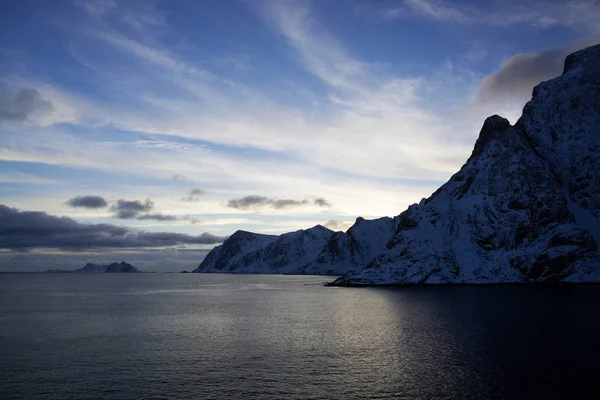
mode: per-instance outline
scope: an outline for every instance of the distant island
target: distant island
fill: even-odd
[[[138,269],[132,265],[123,261],[119,263],[115,262],[105,265],[99,265],[88,263],[83,267],[78,269],[73,270],[55,269],[50,269],[45,272],[50,273],[138,273],[143,272]]]

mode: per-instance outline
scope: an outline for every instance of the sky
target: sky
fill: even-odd
[[[515,123],[536,84],[561,74],[565,55],[600,41],[600,0],[474,1],[424,0],[233,1],[17,0],[0,2],[0,271],[33,271],[51,268],[77,268],[88,262],[127,261],[147,271],[176,271],[195,268],[209,250],[239,229],[275,235],[320,224],[335,230],[346,230],[358,216],[369,218],[397,215],[434,191],[466,162],[485,118],[496,113]]]

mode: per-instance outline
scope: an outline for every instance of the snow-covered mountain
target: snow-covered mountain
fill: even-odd
[[[308,264],[314,263],[321,250],[334,233],[334,232],[320,225],[312,228],[284,234],[279,236],[263,235],[242,231],[237,231],[220,246],[214,248],[194,272],[250,273],[301,274]]]
[[[471,156],[461,170],[429,198],[414,205],[400,215],[399,230],[383,251],[361,271],[338,279],[334,284],[341,285],[427,283],[574,282],[600,282],[600,140],[600,46],[594,46],[572,54],[566,59],[564,72],[560,77],[540,84],[534,89],[533,98],[525,107],[522,116],[513,128],[506,119],[494,115],[486,120]]]
[[[364,266],[382,251],[394,235],[397,229],[399,219],[386,217],[368,221],[359,216],[353,226],[345,232],[337,232],[331,237],[314,262],[306,267],[302,272],[308,274],[324,274],[339,275],[353,272]]]
[[[513,126],[503,117],[492,116],[485,121],[471,155],[459,172],[427,199],[411,206],[399,216],[368,221],[361,218],[346,232],[333,232],[321,226],[277,236],[262,235],[239,231],[210,252],[195,272],[343,274],[333,285],[475,283],[600,282],[600,87],[600,44],[572,54],[566,59],[564,72],[560,77],[540,84],[534,90],[532,100],[524,107],[522,118]]]
[[[246,231],[238,230],[221,244],[212,249],[207,255],[198,268],[192,271],[196,273],[200,272],[211,273],[242,273],[235,270],[241,259],[248,254],[255,252],[266,247],[277,240],[279,236],[258,234]]]

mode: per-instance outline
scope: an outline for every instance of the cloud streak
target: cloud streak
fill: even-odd
[[[206,233],[197,236],[185,234],[168,232],[151,232],[107,224],[90,224],[80,223],[69,217],[60,217],[38,211],[23,211],[0,204],[0,249],[19,250],[24,250],[40,248],[55,248],[67,250],[79,250],[97,248],[128,248],[161,247],[180,245],[207,245],[221,243],[225,238]]]
[[[189,191],[187,195],[181,198],[180,200],[184,202],[195,202],[199,201],[201,195],[205,194],[205,191],[201,189],[195,188],[190,191]]]
[[[600,33],[600,26],[597,21],[600,20],[600,4],[594,0],[570,0],[560,1],[538,0],[525,3],[518,1],[509,1],[498,2],[496,7],[480,8],[460,4],[456,2],[440,0],[404,0],[394,5],[386,7],[379,12],[384,19],[395,19],[417,17],[428,19],[435,21],[468,24],[481,24],[505,27],[520,24],[528,25],[543,29],[558,26],[568,27],[594,34]]]
[[[246,196],[239,199],[232,199],[227,202],[227,207],[243,210],[262,208],[271,208],[279,210],[291,208],[313,204],[319,207],[329,207],[332,205],[323,198],[318,198],[312,202],[306,199],[302,200],[284,199],[278,199],[255,195],[249,195],[251,196]]]
[[[107,207],[107,202],[103,197],[99,196],[77,196],[67,200],[66,204],[74,208],[98,209]]]
[[[167,215],[159,213],[153,213],[149,214],[146,214],[136,217],[137,220],[144,220],[167,221],[175,221],[179,219],[175,216],[171,215]]]

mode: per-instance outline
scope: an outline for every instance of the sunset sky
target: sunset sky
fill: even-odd
[[[343,231],[358,217],[394,216],[433,192],[461,167],[471,152],[484,118],[497,113],[515,123],[535,84],[561,74],[565,54],[600,42],[600,1],[444,1],[440,0],[324,1],[209,1],[25,0],[0,3],[0,205],[0,266],[0,270],[36,270],[79,267],[88,262],[128,261],[144,270],[173,271],[195,268],[208,250],[238,229],[277,234],[320,224]],[[66,229],[39,239],[41,230]],[[10,236],[18,227],[20,237]]]

